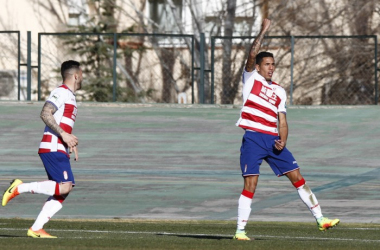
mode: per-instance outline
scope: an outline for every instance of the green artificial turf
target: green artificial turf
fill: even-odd
[[[257,222],[251,221],[247,227],[248,236],[256,240],[250,241],[237,241],[231,240],[236,226],[234,221],[184,221],[118,220],[94,220],[90,221],[70,220],[51,220],[44,229],[51,234],[59,237],[55,239],[33,239],[26,236],[27,229],[32,224],[33,220],[17,219],[0,219],[0,249],[90,249],[94,250],[99,249],[211,249],[313,249],[380,249],[380,224],[346,224],[342,223],[337,227],[325,232],[320,232],[315,223],[273,222]]]

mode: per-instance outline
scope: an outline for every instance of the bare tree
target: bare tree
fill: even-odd
[[[235,96],[230,94],[231,86],[232,75],[231,68],[231,62],[232,42],[232,38],[224,39],[223,52],[223,64],[222,66],[223,70],[222,80],[223,78],[222,94],[221,101],[225,104],[229,104],[233,103],[233,97],[231,101],[231,96]],[[235,16],[236,8],[236,0],[227,0],[227,14],[225,20],[224,31],[225,37],[232,37],[233,33]]]
[[[201,0],[159,0],[160,4],[165,2],[167,14],[174,18],[174,31],[180,34],[194,34],[195,40],[194,66],[200,68],[200,33],[206,33],[206,38],[215,35],[233,36],[242,24],[241,9],[247,10],[253,8],[253,13],[246,16],[243,35],[252,35],[254,21],[258,16],[256,12],[257,6],[261,7],[261,16],[270,18],[274,22],[270,31],[270,36],[308,35],[312,36],[325,35],[368,35],[379,34],[380,26],[380,2],[373,0],[344,0],[338,1],[316,0],[279,0],[267,1],[263,0],[247,1],[223,0],[211,1],[220,5],[211,13],[206,13],[201,9]],[[296,40],[295,49],[294,78],[294,104],[309,104],[324,103],[328,104],[347,103],[361,104],[372,103],[375,90],[373,82],[374,69],[372,53],[373,39],[354,39],[350,40],[326,39],[312,40],[302,39]],[[154,100],[160,102],[174,102],[177,94],[188,90],[191,86],[190,76],[192,68],[186,55],[175,49],[175,43],[164,47],[155,38],[148,41],[143,37],[126,36],[118,39],[118,57],[117,64],[119,75],[118,83],[123,83],[126,89],[120,89],[120,96],[127,90],[128,96],[119,100],[127,100],[140,101],[147,84],[140,82],[143,76],[147,46],[150,46],[160,64],[161,72],[155,74],[162,79],[162,91],[158,92]],[[164,33],[160,25],[147,14],[146,9],[149,0],[86,0],[92,7],[93,13],[88,14],[87,31],[138,33],[147,33],[148,38],[153,32]],[[242,56],[246,55],[249,42],[225,39],[221,50],[215,59],[220,66],[220,79],[219,91],[221,103],[233,103],[237,98],[241,73],[244,66]],[[66,10],[69,5],[69,0],[30,0],[31,6],[38,12],[44,11],[44,15],[39,15],[41,24],[48,30],[63,31],[68,21]],[[276,59],[279,66],[278,70],[280,77],[290,74],[290,44],[276,39],[266,39],[263,47],[276,52]],[[107,45],[113,45],[113,38],[104,37],[96,43],[99,49],[108,48],[107,56],[93,60],[95,65],[102,65],[109,69],[113,66],[109,56],[113,53]],[[205,103],[209,103],[211,98],[211,82],[206,72],[203,86],[200,86],[200,78],[196,79],[198,90],[204,86]],[[191,20],[191,30],[178,11],[178,2],[187,10]],[[204,54],[206,69],[210,69],[208,42]],[[182,39],[188,50],[192,47],[190,39]],[[46,22],[46,14],[55,17],[56,22]],[[133,25],[127,28],[121,20],[133,21]],[[281,83],[289,90],[289,80],[285,79]],[[178,61],[180,65],[181,73],[178,77]],[[125,10],[125,5],[134,12]],[[187,76],[186,84],[181,84]]]
[[[296,51],[294,69],[294,104],[369,104],[374,103],[374,76],[375,72],[373,63],[374,47],[373,40],[359,39],[329,38],[331,39],[300,39],[296,41],[295,47]],[[309,0],[298,0],[292,1],[279,0],[268,3],[270,16],[274,23],[271,30],[271,35],[334,36],[341,35],[368,35],[379,34],[379,24],[375,18],[379,19],[379,14],[380,2],[372,0],[343,1]],[[282,65],[289,70],[289,65]]]
[[[326,86],[323,86],[322,95],[322,104],[373,104],[374,102],[375,85],[373,83],[373,74],[367,74],[373,70],[368,71],[373,63],[371,59],[371,52],[365,50],[366,46],[369,42],[368,39],[355,39],[347,49],[345,53],[341,53],[333,59],[338,68],[339,76],[339,80],[331,84],[329,90],[326,90]],[[349,27],[352,34],[361,35],[367,35],[372,33],[370,25],[371,27],[372,12],[375,6],[375,1],[364,1],[366,2],[356,1],[345,10],[357,21],[349,23]],[[326,48],[327,53],[331,54],[331,51]],[[335,52],[339,49],[336,43]],[[364,48],[362,49],[358,51],[358,48]]]

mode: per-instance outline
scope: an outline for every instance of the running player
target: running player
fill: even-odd
[[[49,180],[38,182],[24,183],[18,179],[13,180],[10,186],[4,193],[2,200],[2,206],[5,206],[12,199],[21,193],[44,194],[49,196],[37,218],[31,228],[28,230],[27,235],[34,238],[57,238],[44,231],[43,226],[62,208],[62,204],[75,184],[74,177],[71,168],[70,161],[70,153],[75,152],[75,160],[78,160],[78,153],[77,148],[78,142],[78,138],[71,133],[76,119],[77,111],[77,107],[75,95],[75,91],[81,89],[82,78],[82,72],[79,62],[70,60],[62,63],[61,68],[61,73],[63,80],[63,84],[51,92],[41,111],[41,118],[46,125],[44,131],[43,137],[38,152],[46,171]]]
[[[233,238],[237,240],[250,240],[245,231],[245,227],[250,216],[252,200],[254,195],[260,173],[259,169],[263,159],[268,163],[277,176],[286,175],[298,192],[301,199],[309,209],[316,220],[320,231],[324,231],[335,226],[340,222],[339,219],[330,220],[322,215],[321,208],[315,196],[309,188],[300,172],[298,164],[286,146],[288,134],[288,127],[286,117],[286,93],[284,89],[271,80],[275,69],[275,61],[272,53],[266,52],[259,52],[260,46],[265,34],[270,26],[270,20],[264,19],[260,32],[252,44],[242,77],[243,85],[243,105],[237,125],[245,130],[242,142],[240,160],[241,169],[244,180],[244,188],[239,198],[238,209],[237,229]]]

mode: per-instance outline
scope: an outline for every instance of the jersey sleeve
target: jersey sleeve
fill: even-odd
[[[247,72],[244,68],[242,77],[243,89],[242,93],[243,97],[243,104],[246,101],[252,89],[254,82],[254,74],[255,70],[251,72]]]
[[[51,92],[51,93],[49,97],[46,101],[51,103],[58,109],[65,103],[68,97],[66,92],[65,89],[61,88],[58,88]]]
[[[278,95],[280,97],[281,101],[278,108],[278,112],[286,113],[286,106],[287,96],[285,90],[282,88],[280,88],[278,92],[279,92]]]

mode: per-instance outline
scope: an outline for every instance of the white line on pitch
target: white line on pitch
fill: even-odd
[[[72,232],[95,233],[104,233],[127,234],[145,234],[168,235],[191,236],[218,237],[232,237],[232,235],[220,234],[202,234],[180,233],[156,232],[149,232],[127,231],[121,231],[99,230],[87,230],[65,229],[50,229],[47,231],[68,232]],[[380,242],[380,240],[355,239],[347,238],[331,238],[309,237],[298,237],[286,236],[264,235],[249,235],[255,238],[275,238],[292,239],[315,240],[326,240],[345,241],[349,241],[372,242]],[[0,228],[0,230],[17,231],[26,231],[29,229],[15,228]],[[61,237],[64,238],[89,238],[87,237]],[[100,238],[98,237],[89,237],[92,238]]]

